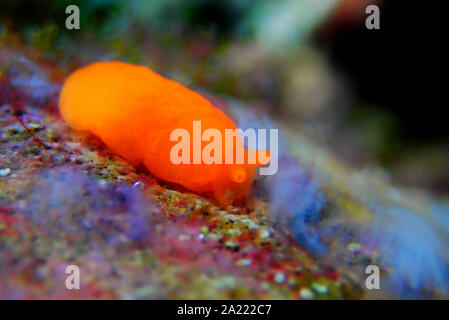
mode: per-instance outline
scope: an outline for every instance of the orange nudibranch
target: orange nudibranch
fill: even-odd
[[[184,129],[191,134],[189,139],[193,139],[193,121],[200,121],[203,132],[208,129],[217,129],[225,138],[225,129],[235,130],[236,126],[230,118],[206,99],[197,93],[152,71],[147,67],[118,62],[97,62],[74,71],[64,83],[59,100],[59,109],[64,120],[75,130],[89,131],[100,138],[112,151],[136,165],[143,163],[153,175],[163,180],[179,184],[194,192],[211,196],[223,205],[231,204],[234,200],[244,198],[249,194],[255,174],[255,167],[268,164],[269,152],[249,150],[245,148],[245,160],[250,153],[263,154],[266,161],[258,161],[254,164],[249,164],[247,160],[239,164],[230,164],[225,162],[208,164],[202,163],[173,163],[170,157],[172,148],[179,142],[169,138],[175,129]],[[237,146],[242,144],[241,139],[237,134],[234,145],[231,150],[222,143],[223,160],[226,152],[235,152]],[[194,156],[194,143],[190,143],[190,155]],[[200,144],[200,153],[206,145],[203,140]]]

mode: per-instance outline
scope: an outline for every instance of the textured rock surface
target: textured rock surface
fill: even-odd
[[[412,276],[395,277],[402,282],[392,289],[373,293],[364,289],[366,264],[380,263],[385,273],[394,275],[397,266],[382,249],[387,245],[358,237],[356,231],[365,230],[369,236],[371,223],[378,215],[375,203],[389,208],[392,204],[406,206],[420,213],[415,215],[429,218],[429,197],[414,192],[393,188],[382,172],[364,172],[348,168],[325,151],[311,143],[296,130],[276,123],[292,146],[292,157],[298,157],[319,185],[324,203],[315,217],[300,216],[300,222],[287,229],[284,220],[297,218],[288,208],[309,210],[304,203],[310,199],[307,194],[292,199],[278,194],[279,201],[267,198],[261,181],[256,185],[254,194],[246,205],[221,207],[211,201],[156,179],[143,167],[135,168],[122,159],[111,154],[97,138],[74,132],[59,118],[56,106],[60,82],[49,81],[51,74],[59,73],[56,67],[43,67],[16,52],[2,48],[1,61],[0,99],[0,298],[82,298],[289,299],[309,299],[390,297],[412,289],[431,297],[443,294],[441,283],[423,290]],[[65,288],[65,267],[70,264],[79,265],[81,272],[81,291],[70,291]],[[430,276],[446,268],[438,250],[435,269],[427,269]],[[324,246],[325,254],[315,254],[312,238]],[[306,184],[313,187],[298,190],[314,192],[313,184]],[[286,182],[268,180],[265,184]],[[433,245],[427,252],[433,257]],[[380,233],[369,239],[376,240]]]

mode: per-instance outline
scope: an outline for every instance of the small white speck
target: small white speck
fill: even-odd
[[[234,235],[239,234],[241,233],[239,229],[229,229],[228,232],[229,235]]]
[[[29,122],[28,125],[29,128],[33,129],[37,129],[42,128],[41,124],[37,122]]]
[[[348,244],[347,249],[348,251],[355,252],[360,250],[361,246],[360,244],[353,242],[352,242]]]
[[[312,287],[317,293],[322,294],[326,294],[328,291],[328,287],[324,285],[318,283],[314,283],[313,282]]]
[[[239,266],[249,266],[252,262],[252,260],[250,259],[241,259],[239,260],[235,263]]]
[[[299,295],[300,293],[301,298],[308,299],[312,299],[314,298],[314,294],[313,293],[310,289],[306,288],[303,288],[301,289]]]
[[[238,246],[238,244],[230,240],[228,240],[227,242],[226,240],[225,246],[228,248],[237,248]]]
[[[258,228],[258,225],[253,221],[250,219],[247,218],[240,220],[247,225],[249,230],[254,230]]]
[[[107,181],[102,179],[103,180],[99,180],[98,182],[98,185],[101,187],[103,187],[107,185]]]
[[[268,230],[264,229],[260,230],[260,234],[259,232],[261,238],[264,239],[268,238],[269,236],[270,238],[270,232]]]
[[[206,236],[211,240],[218,240],[222,238],[222,235],[213,233],[210,233]]]
[[[274,281],[279,284],[283,283],[285,280],[285,275],[282,273],[280,272],[276,274],[274,278]]]
[[[190,236],[188,235],[181,235],[177,238],[181,241],[186,241],[190,239]]]
[[[265,282],[261,284],[261,287],[262,289],[267,291],[270,290],[270,286],[271,287],[269,283]]]
[[[141,188],[141,190],[144,186],[144,184],[142,182],[138,181],[134,183],[133,186],[133,187],[137,188]]]
[[[5,169],[0,169],[0,176],[3,177],[8,176],[11,172],[10,168],[3,168]]]

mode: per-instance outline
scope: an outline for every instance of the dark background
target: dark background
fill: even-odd
[[[402,138],[410,142],[420,141],[424,142],[436,139],[448,139],[449,133],[444,96],[446,91],[443,86],[446,82],[446,74],[447,50],[443,44],[446,17],[444,9],[430,4],[436,2],[412,1],[402,1],[384,1],[381,6],[381,29],[373,31],[365,28],[363,24],[343,25],[335,34],[329,35],[324,32],[317,35],[316,42],[331,55],[334,64],[349,74],[357,90],[358,97],[390,111],[400,119]]]

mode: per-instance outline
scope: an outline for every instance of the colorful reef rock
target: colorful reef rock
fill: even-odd
[[[73,128],[91,131],[100,137],[72,130],[58,113],[57,97],[62,83],[50,81],[50,75],[59,72],[59,67],[48,64],[45,68],[13,50],[1,47],[0,54],[0,206],[0,299],[65,298],[180,299],[333,299],[402,297],[412,292],[431,298],[447,298],[444,230],[447,226],[447,207],[441,206],[430,212],[432,200],[415,192],[394,188],[380,175],[367,174],[343,165],[324,150],[315,146],[295,130],[276,124],[285,134],[285,139],[295,142],[288,157],[281,158],[279,174],[263,181],[256,179],[246,206],[220,206],[206,197],[191,193],[163,178],[165,167],[151,167],[140,149],[144,147],[144,123],[154,116],[153,111],[131,110],[130,115],[123,115],[120,107],[128,101],[115,93],[122,89],[128,92],[127,99],[137,99],[140,91],[130,74],[125,88],[113,79],[100,79],[96,73],[77,73],[83,80],[68,80],[62,99],[63,116]],[[185,98],[197,101],[205,115],[234,127],[233,122],[198,95],[174,83],[154,75],[160,82],[176,88],[184,98],[171,97],[177,107]],[[383,271],[382,290],[365,290],[366,265],[379,264]],[[99,90],[96,82],[114,87],[114,95],[106,97],[116,109],[107,109],[104,100],[96,110],[90,98]],[[74,264],[80,267],[81,290],[66,290],[65,285],[65,267]],[[120,143],[130,131],[128,125],[137,130],[136,144],[121,149]],[[101,123],[108,112],[110,117],[126,117],[110,127]],[[122,72],[143,73],[142,77],[153,77],[147,69],[127,70]],[[165,126],[162,121],[165,110],[158,110],[155,125]],[[76,110],[65,99],[79,99],[77,105],[89,110]],[[130,163],[142,161],[147,165],[150,171]],[[177,109],[176,114],[192,118]],[[82,96],[74,94],[81,89]]]

